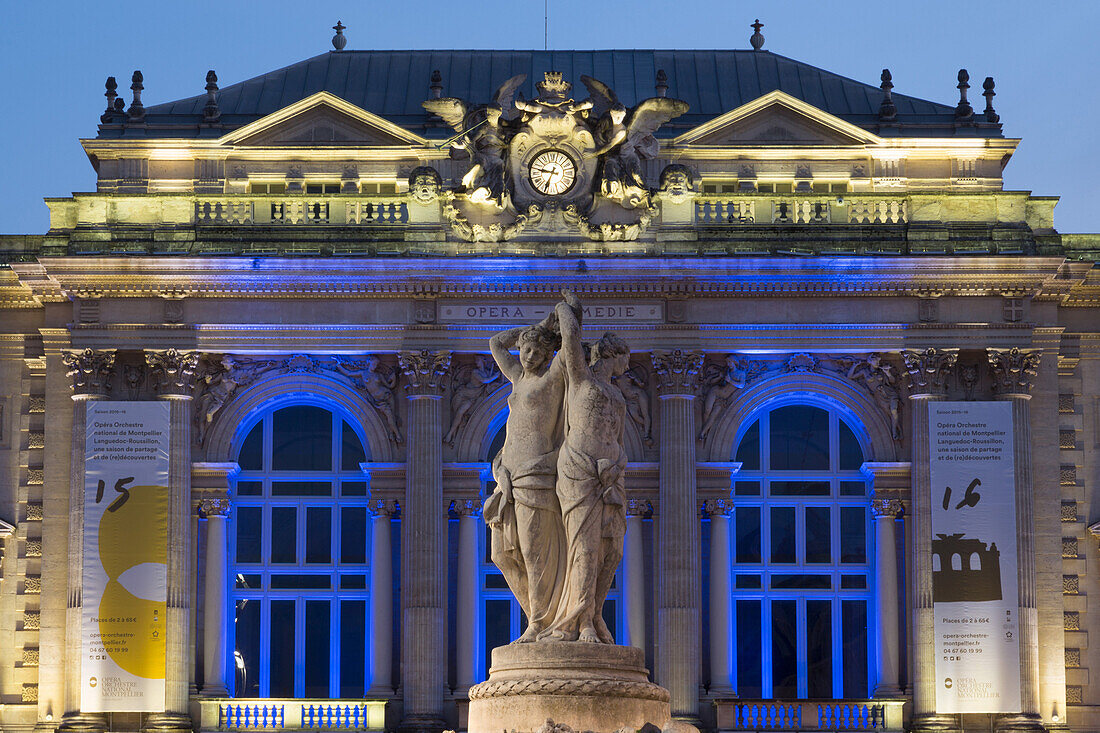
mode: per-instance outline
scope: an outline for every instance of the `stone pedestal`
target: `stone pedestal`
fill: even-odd
[[[638,730],[648,723],[662,729],[670,722],[669,691],[648,681],[643,652],[635,647],[579,643],[540,642],[503,646],[493,650],[489,680],[470,688],[468,733],[498,733],[502,730],[531,733],[551,719],[556,723],[570,726],[573,730],[609,733],[624,728]]]

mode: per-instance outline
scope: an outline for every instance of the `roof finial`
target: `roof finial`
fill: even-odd
[[[134,70],[132,77],[132,83],[130,88],[133,92],[133,100],[129,108],[128,113],[130,121],[137,122],[144,120],[145,112],[141,99],[141,94],[143,90],[143,76],[140,70]]]
[[[107,124],[111,124],[114,111],[115,100],[117,97],[117,82],[115,77],[111,76],[107,78],[105,85],[106,89],[105,95],[107,99],[107,106],[105,111],[101,116],[101,122]]]
[[[657,97],[666,97],[669,86],[668,83],[668,76],[664,69],[659,69],[656,74],[656,82],[655,86]]]
[[[754,28],[754,32],[750,39],[750,43],[754,51],[757,51],[761,49],[764,43],[764,38],[760,31],[763,26],[759,19],[755,19],[754,23],[750,27]]]
[[[969,121],[973,116],[973,109],[967,99],[967,91],[970,87],[969,82],[969,75],[966,69],[960,69],[957,77],[959,82],[957,86],[960,92],[960,97],[959,102],[955,110],[955,117],[957,121]]]
[[[880,121],[892,121],[896,119],[897,114],[897,110],[892,98],[892,75],[889,69],[883,69],[881,73],[881,82],[880,87],[883,92],[883,97],[878,114]]]
[[[220,112],[217,101],[217,93],[219,88],[217,82],[217,76],[214,70],[209,70],[206,75],[206,82],[207,100],[203,112],[205,122],[214,122],[218,120],[220,116]]]
[[[995,94],[993,77],[986,77],[983,83],[983,95],[986,99],[986,107],[984,111],[986,122],[995,123],[999,122],[999,116],[995,112],[992,101]]]
[[[441,98],[443,88],[441,71],[437,69],[432,71],[430,79],[430,94],[431,98],[437,99]]]
[[[331,41],[333,46],[336,51],[342,51],[346,45],[348,39],[342,34],[346,27],[339,20],[333,28],[336,32]]]

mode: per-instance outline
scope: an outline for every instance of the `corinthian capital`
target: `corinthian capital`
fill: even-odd
[[[1034,379],[1037,375],[1042,349],[1023,350],[1014,347],[1009,349],[986,348],[986,352],[994,383],[994,391],[1000,394],[1030,394]]]
[[[158,394],[183,395],[191,396],[194,385],[194,380],[200,354],[195,351],[179,351],[173,348],[165,350],[145,350],[145,359],[153,377],[154,387]]]
[[[444,379],[450,368],[452,356],[451,351],[439,351],[422,350],[418,351],[403,351],[398,353],[398,364],[407,381],[405,388],[409,395],[428,395],[437,396],[442,394],[444,387]]]
[[[894,498],[883,498],[872,500],[871,507],[873,517],[891,517],[895,518],[901,515],[904,506],[901,500]]]
[[[699,385],[699,374],[703,361],[703,353],[699,351],[686,351],[677,349],[670,351],[651,351],[651,357],[659,395],[695,395]]]
[[[945,392],[947,379],[957,360],[959,349],[936,349],[931,347],[923,351],[902,351],[901,353],[906,369],[910,394],[941,394]]]
[[[111,389],[110,384],[114,369],[116,350],[94,350],[89,348],[82,351],[71,351],[63,354],[63,362],[68,368],[67,376],[72,380],[73,394],[108,395]]]
[[[225,498],[208,498],[200,500],[199,507],[202,516],[209,518],[215,516],[220,517],[224,517],[228,516],[231,506],[229,499]]]

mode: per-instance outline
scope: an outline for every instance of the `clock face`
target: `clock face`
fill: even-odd
[[[529,172],[531,182],[534,188],[541,193],[551,196],[561,195],[566,192],[574,185],[576,178],[576,166],[572,158],[559,150],[547,150],[538,154],[531,162]]]

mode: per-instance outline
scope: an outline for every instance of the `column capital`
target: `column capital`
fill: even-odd
[[[703,352],[698,350],[684,350],[677,349],[669,351],[655,350],[650,353],[659,396],[681,395],[695,397],[699,386],[699,375],[703,362]]]
[[[906,371],[910,396],[934,394],[941,395],[946,392],[946,382],[957,361],[959,349],[938,349],[930,347],[922,351],[913,351],[903,350],[901,353]]]
[[[111,391],[111,381],[113,377],[116,353],[116,349],[98,350],[88,348],[81,350],[64,351],[62,355],[62,361],[68,368],[67,375],[72,381],[73,396],[102,396],[109,395]]]
[[[208,518],[215,516],[226,518],[232,505],[228,498],[206,498],[199,501],[199,511],[203,517]]]
[[[632,498],[626,499],[626,512],[628,516],[633,516],[644,517],[653,513],[653,507],[650,501],[646,499]]]
[[[461,518],[466,517],[476,518],[481,514],[482,506],[480,501],[475,499],[455,499],[449,503],[449,510]]]
[[[394,500],[374,499],[369,502],[368,508],[373,516],[386,517],[393,518],[399,511],[399,505]]]
[[[1002,396],[1017,395],[1030,395],[1034,380],[1037,374],[1042,352],[1041,348],[1024,350],[1014,347],[1007,349],[986,348],[986,352],[989,365],[993,378],[993,388],[995,393]]]
[[[449,372],[453,353],[449,350],[441,351],[419,350],[417,351],[402,351],[398,353],[398,365],[406,380],[405,390],[410,397],[424,396],[441,396],[445,388],[444,379]]]
[[[201,354],[197,351],[180,351],[174,348],[163,350],[144,350],[146,366],[150,369],[155,392],[161,396],[173,396],[191,398],[195,383],[195,374]]]
[[[900,499],[892,498],[874,498],[871,503],[871,507],[872,515],[876,518],[885,517],[896,518],[902,514],[904,507],[903,503]]]
[[[707,516],[711,517],[720,516],[728,516],[732,510],[732,502],[728,499],[721,498],[719,499],[707,499],[702,504],[702,513]]]

